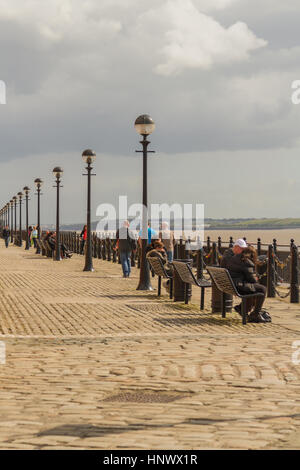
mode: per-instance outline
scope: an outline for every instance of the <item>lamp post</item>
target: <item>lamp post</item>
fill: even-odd
[[[10,201],[11,218],[11,224],[10,231],[11,239],[11,243],[13,243],[13,205],[14,203],[12,199]]]
[[[61,178],[63,171],[61,167],[55,167],[53,170],[53,174],[56,179],[57,197],[56,218],[56,246],[55,261],[59,261],[61,260],[60,251],[60,247],[59,218],[59,193]]]
[[[22,198],[23,194],[22,192],[18,192],[19,200],[19,246],[21,247],[23,243],[22,242]]]
[[[7,225],[10,230],[10,213],[9,209],[10,207],[10,203],[8,203],[6,204],[7,220]]]
[[[34,181],[35,187],[36,185],[37,195],[37,219],[38,237],[39,242],[41,238],[40,223],[40,201],[41,189],[43,182],[40,178],[36,178]],[[39,254],[40,254],[40,245],[38,244],[37,246],[36,253]]]
[[[87,169],[87,174],[88,179],[87,184],[87,235],[86,242],[85,261],[85,265],[83,271],[94,271],[92,257],[92,251],[91,228],[91,188],[92,164],[96,158],[96,153],[90,149],[86,149],[82,154],[83,161],[87,164],[86,171]]]
[[[17,196],[15,196],[13,197],[14,207],[14,243],[16,246],[17,242]]]
[[[148,240],[148,212],[147,189],[147,159],[148,153],[155,153],[148,150],[148,146],[151,142],[147,140],[147,136],[155,130],[155,124],[153,120],[149,115],[145,114],[138,117],[135,122],[135,128],[138,134],[139,134],[144,138],[140,142],[144,150],[135,152],[143,153],[143,202],[142,225],[142,238],[141,236],[142,243],[139,284],[138,285],[137,290],[153,290],[150,280],[150,272],[146,257],[146,251]]]
[[[30,188],[27,186],[26,185],[23,189],[24,193],[25,193],[26,207],[26,243],[25,250],[29,250],[30,244],[28,228],[28,206],[29,194]]]

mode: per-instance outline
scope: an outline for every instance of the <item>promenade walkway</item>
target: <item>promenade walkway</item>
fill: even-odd
[[[95,273],[82,273],[84,258],[77,256],[59,263],[16,247],[5,248],[2,239],[0,245],[0,340],[6,344],[6,363],[0,365],[0,448],[25,449],[166,449],[235,448],[241,449],[300,448],[300,366],[292,363],[293,341],[300,341],[300,307],[279,299],[268,300],[267,305],[273,316],[273,324],[250,324],[243,327],[237,313],[226,319],[210,314],[210,291],[206,296],[206,310],[200,314],[197,289],[191,305],[175,304],[165,296],[159,301],[154,293],[136,292],[137,269],[131,279],[122,279],[120,265],[94,259]]]

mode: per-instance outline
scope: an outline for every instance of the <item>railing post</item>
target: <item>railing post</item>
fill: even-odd
[[[261,254],[261,238],[258,238],[257,241],[257,255],[260,256]]]
[[[268,254],[267,275],[267,297],[272,298],[276,297],[275,286],[275,261],[274,257],[273,246],[269,245],[268,250]]]
[[[209,263],[213,266],[219,266],[219,263],[217,251],[217,246],[216,242],[213,242],[212,249],[211,259],[211,263]]]
[[[277,241],[274,237],[273,242],[274,255],[275,254],[277,254]]]
[[[102,259],[105,260],[106,260],[106,240],[104,237],[102,240]]]
[[[294,243],[291,247],[291,275],[290,296],[290,302],[293,303],[299,303],[299,255],[297,246]]]
[[[203,250],[202,248],[197,251],[197,279],[202,279],[203,277],[204,264],[203,255]]]
[[[107,261],[111,261],[111,244],[110,239],[108,236],[106,240],[107,254]]]
[[[97,247],[97,258],[100,259],[101,259],[101,244],[99,236],[97,235],[96,241]]]
[[[180,236],[179,249],[179,258],[181,259],[185,259],[185,252],[182,238]]]
[[[207,238],[207,253],[209,253],[211,248],[211,243],[209,235]]]
[[[113,263],[116,263],[117,262],[117,258],[116,243],[117,242],[116,239],[116,237],[113,241],[113,252],[112,257]]]
[[[191,255],[190,246],[191,242],[190,237],[187,238],[189,239],[185,241],[184,251],[185,253],[184,259],[191,259]]]
[[[174,251],[174,259],[177,260],[178,258],[178,244],[177,240],[175,240]]]
[[[231,237],[230,235],[229,248],[232,248],[234,244],[233,239],[232,235]]]

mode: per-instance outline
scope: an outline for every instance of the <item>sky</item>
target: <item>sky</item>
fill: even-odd
[[[84,222],[86,207],[86,178],[81,153],[86,147],[95,150],[97,157],[94,167],[92,220],[96,220],[96,207],[102,203],[117,204],[119,195],[127,195],[129,203],[142,202],[142,158],[134,152],[140,148],[139,137],[134,128],[134,121],[139,114],[149,113],[157,124],[149,146],[157,153],[149,155],[148,176],[148,203],[200,203],[205,205],[205,215],[212,218],[257,217],[299,217],[300,189],[300,106],[292,103],[292,82],[300,79],[300,44],[299,27],[300,3],[296,0],[133,0],[0,0],[0,79],[6,83],[6,104],[0,104],[0,199],[1,207],[26,185],[31,186],[30,221],[36,220],[36,200],[33,181],[38,176],[44,180],[42,200],[42,223],[55,223],[55,191],[53,183],[52,169],[59,164],[64,170],[61,197],[61,219],[63,223]]]

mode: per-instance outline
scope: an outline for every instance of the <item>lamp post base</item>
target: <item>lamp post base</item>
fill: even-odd
[[[94,272],[94,268],[92,267],[84,267],[83,271],[86,272]]]
[[[140,281],[138,286],[137,286],[136,290],[152,291],[154,290],[150,282],[147,283],[147,282]]]

